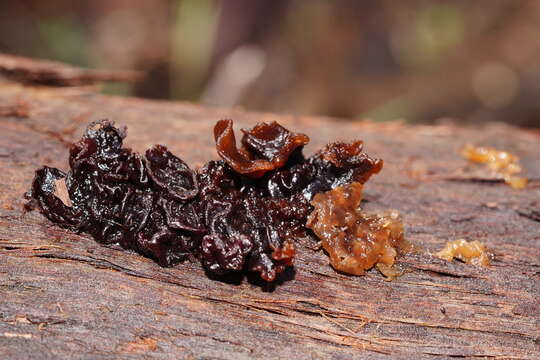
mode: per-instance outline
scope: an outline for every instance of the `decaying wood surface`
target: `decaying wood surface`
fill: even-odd
[[[344,122],[320,118],[249,113],[238,110],[209,109],[189,104],[109,97],[76,89],[34,88],[6,82],[0,85],[0,105],[26,104],[26,118],[10,112],[0,118],[0,359],[117,358],[221,358],[348,359],[468,357],[538,359],[540,352],[540,278],[540,134],[496,124],[480,128],[465,128],[449,125],[411,127],[397,123]],[[271,287],[239,279],[224,282],[209,279],[195,262],[165,269],[139,255],[101,246],[85,235],[76,235],[54,226],[37,212],[22,214],[23,194],[28,188],[35,169],[45,164],[67,169],[67,146],[80,137],[87,122],[103,118],[114,119],[118,124],[128,126],[127,144],[140,152],[155,143],[162,143],[194,167],[216,158],[211,131],[216,119],[233,118],[237,129],[263,121],[277,120],[292,130],[306,132],[312,138],[307,153],[334,139],[363,138],[368,154],[385,159],[384,170],[367,184],[365,208],[371,210],[395,208],[405,216],[407,238],[429,253],[441,249],[446,241],[461,238],[483,241],[494,253],[493,265],[487,269],[432,258],[429,254],[409,256],[403,260],[412,270],[391,283],[373,270],[363,277],[350,277],[333,271],[324,252],[313,250],[314,243],[300,243],[294,271],[288,272],[282,282]],[[491,145],[519,155],[532,183],[523,191],[514,190],[495,179],[466,175],[466,162],[458,153],[465,143]]]

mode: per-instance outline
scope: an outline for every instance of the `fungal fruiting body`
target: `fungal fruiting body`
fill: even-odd
[[[463,148],[463,156],[471,162],[484,164],[493,172],[497,175],[502,177],[507,184],[513,188],[517,189],[521,189],[525,188],[528,182],[528,178],[519,176],[522,170],[518,157],[505,151],[501,151],[490,147],[478,147],[468,144]]]
[[[45,216],[57,224],[73,231],[89,233],[98,242],[130,249],[154,259],[162,266],[169,266],[189,258],[197,258],[208,272],[219,275],[231,272],[257,272],[265,281],[273,281],[279,273],[292,264],[296,253],[296,240],[308,236],[305,221],[318,202],[310,203],[316,195],[350,184],[362,184],[382,169],[382,160],[372,158],[363,153],[361,141],[330,143],[310,157],[303,157],[302,148],[310,141],[306,135],[289,131],[277,123],[261,123],[250,129],[245,129],[238,148],[230,120],[220,120],[213,129],[217,151],[222,160],[211,161],[196,171],[162,145],[155,145],[142,155],[122,146],[127,130],[115,127],[110,121],[100,121],[90,124],[81,140],[70,147],[68,172],[46,166],[37,170],[29,194],[29,207],[37,206]],[[402,230],[390,216],[369,220],[372,225],[364,230],[376,229],[375,237],[397,236]],[[392,258],[391,250],[383,246],[381,259]]]
[[[377,265],[381,272],[390,277],[394,277],[399,274],[393,268],[397,254],[411,251],[411,245],[405,240],[402,220],[399,214],[395,211],[373,214],[366,213],[360,207],[362,196],[363,184],[356,182],[340,186],[326,192],[316,194],[311,202],[314,208],[308,218],[307,224],[321,240],[323,247],[329,255],[331,266],[337,270],[348,274],[363,275],[365,271]]]
[[[479,266],[490,266],[490,261],[489,256],[485,245],[481,242],[477,240],[469,242],[463,239],[457,239],[459,240],[448,241],[443,249],[434,255],[447,261],[451,261],[455,258],[468,263]]]

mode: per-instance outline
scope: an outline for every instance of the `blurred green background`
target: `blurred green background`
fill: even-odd
[[[505,121],[524,126],[540,126],[540,1],[508,0],[473,1],[316,0],[99,0],[85,1],[51,0],[2,0],[0,4],[0,52],[58,60],[85,67],[142,70],[146,75],[136,84],[112,84],[104,87],[104,92],[152,98],[189,100],[215,106],[241,106],[248,109],[297,114],[313,114],[356,119],[370,118],[376,121],[403,119],[413,122],[433,122],[445,117],[467,122]]]

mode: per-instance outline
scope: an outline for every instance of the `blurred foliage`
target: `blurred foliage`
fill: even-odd
[[[96,62],[91,59],[91,54],[87,46],[87,36],[84,27],[74,19],[70,17],[60,17],[56,18],[48,19],[46,21],[35,23],[42,36],[47,51],[46,55],[51,58],[69,63],[78,64],[82,66],[91,66]]]
[[[143,71],[148,75],[135,85],[106,84],[104,92],[154,98],[183,99],[221,106],[240,106],[265,111],[326,115],[353,118],[371,118],[378,121],[397,119],[428,122],[443,117],[455,117],[465,121],[508,121],[523,125],[540,126],[540,66],[537,55],[540,51],[540,2],[525,0],[494,0],[487,2],[472,2],[465,0],[412,0],[405,3],[391,0],[336,1],[318,0],[95,0],[87,2],[74,2],[67,0],[9,0],[0,2],[0,51],[59,60],[81,66],[109,68],[131,68]]]
[[[406,96],[401,96],[386,101],[381,105],[372,109],[366,113],[356,116],[356,118],[365,118],[370,119],[374,121],[380,122],[396,120],[405,120],[415,113],[415,111],[410,102]]]
[[[172,26],[172,69],[173,83],[172,96],[176,98],[196,100],[202,91],[210,63],[215,34],[215,26],[217,11],[215,2],[210,0],[181,0],[174,4],[174,14]]]
[[[448,3],[432,4],[418,9],[413,26],[403,32],[394,35],[393,47],[397,50],[396,55],[398,60],[404,67],[408,67],[416,70],[429,70],[441,62],[445,54],[454,46],[458,44],[463,40],[465,23],[464,18],[465,14],[456,4]]]

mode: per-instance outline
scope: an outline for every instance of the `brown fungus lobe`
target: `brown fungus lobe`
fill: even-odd
[[[290,132],[275,121],[269,124],[267,123],[261,123],[248,130],[242,128],[243,135],[242,140],[242,144],[245,149],[253,154],[269,161],[273,164],[274,168],[282,168],[293,153],[297,149],[301,150],[303,146],[309,142],[309,138],[306,134]]]
[[[336,270],[355,275],[363,275],[365,271],[380,263],[388,267],[394,265],[395,259],[399,253],[408,252],[412,246],[404,239],[403,225],[399,215],[394,211],[378,214],[366,214],[359,208],[362,197],[363,184],[354,182],[326,192],[316,194],[311,203],[315,208],[308,218],[307,224],[322,241],[322,245],[330,257],[330,263]]]
[[[236,139],[234,133],[232,120],[219,120],[214,127],[214,135],[216,143],[216,148],[219,156],[225,160],[230,167],[240,174],[244,174],[253,178],[257,178],[263,176],[266,172],[275,168],[275,166],[269,161],[265,159],[253,159],[251,154],[242,149],[238,149],[236,145]]]

